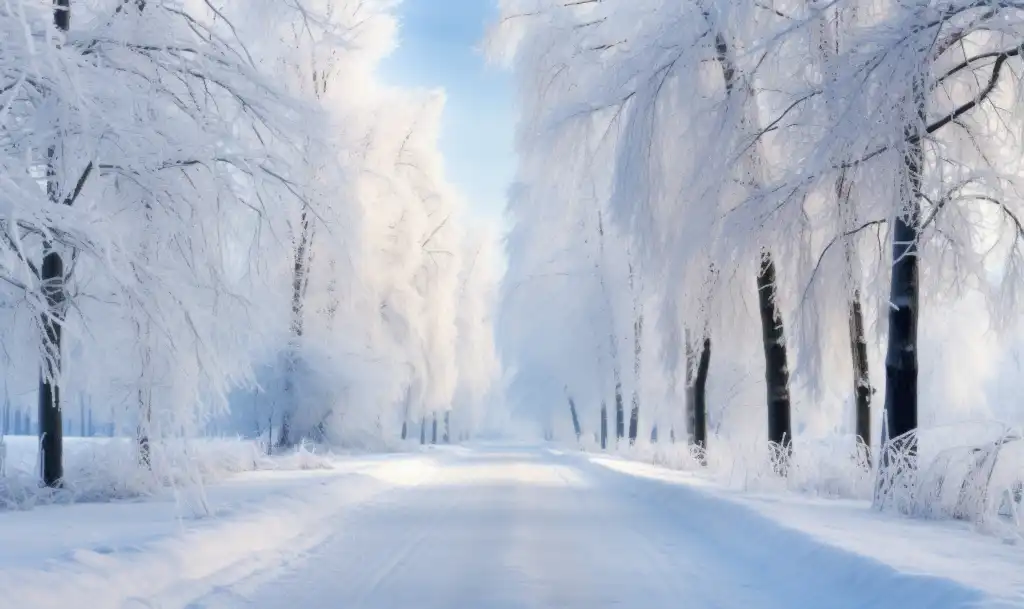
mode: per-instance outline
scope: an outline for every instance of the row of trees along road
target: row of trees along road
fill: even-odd
[[[645,399],[641,411],[656,438],[659,423],[705,449],[710,424],[764,430],[740,409],[708,402],[709,384],[722,402],[742,402],[729,383],[745,386],[752,341],[758,335],[768,437],[782,467],[792,448],[794,390],[807,398],[802,423],[851,430],[870,459],[875,386],[884,386],[884,434],[913,460],[918,422],[921,288],[926,305],[940,306],[968,293],[983,293],[997,323],[1008,323],[1018,311],[1024,229],[1020,219],[1020,51],[1024,42],[1024,4],[1005,0],[581,0],[505,0],[489,46],[515,73],[522,116],[518,142],[521,162],[510,210],[516,222],[509,239],[510,271],[502,302],[503,357],[518,371],[513,392],[556,421],[569,394],[573,421],[592,421],[605,447],[607,403],[616,409],[615,435],[622,439],[623,381]],[[841,383],[846,398],[829,410],[818,404]],[[872,367],[873,350],[884,342],[884,369]],[[637,441],[635,396],[627,440]],[[624,353],[630,353],[634,375],[624,375]],[[670,407],[685,395],[686,417]],[[562,303],[537,313],[536,300]]]
[[[456,196],[444,178],[436,147],[443,95],[384,87],[375,80],[375,68],[394,45],[393,2],[371,0],[98,0],[15,0],[0,7],[0,217],[0,267],[5,395],[35,395],[24,379],[38,378],[41,473],[46,485],[57,486],[63,478],[61,405],[71,396],[88,395],[104,417],[135,439],[140,467],[161,467],[160,441],[202,433],[211,420],[228,420],[243,434],[265,434],[268,446],[288,446],[306,438],[364,444],[397,438],[404,421],[426,421],[441,412],[459,434],[471,433],[496,371],[489,317],[493,280],[486,239],[465,233]]]

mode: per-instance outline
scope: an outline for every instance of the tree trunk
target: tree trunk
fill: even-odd
[[[43,363],[39,386],[39,430],[41,457],[41,473],[44,484],[51,487],[59,486],[63,477],[63,431],[60,394],[60,380],[62,364],[62,331],[67,297],[63,259],[50,243],[46,243],[41,273],[42,290],[45,297],[47,310],[41,315]],[[56,185],[51,181],[51,189],[56,190]]]
[[[636,287],[636,271],[631,261],[628,266],[629,270],[629,286],[633,299],[634,328],[634,382],[633,387],[629,431],[629,442],[631,446],[635,444],[638,432],[638,419],[640,403],[639,390],[641,379],[642,338],[643,330],[643,315],[640,290]]]
[[[766,367],[765,372],[767,388],[768,423],[769,440],[780,449],[780,458],[787,459],[790,453],[792,440],[788,368],[783,326],[775,298],[776,282],[776,271],[774,261],[770,253],[763,249],[761,254],[760,267],[757,282]],[[743,81],[736,76],[736,66],[730,56],[729,44],[721,31],[717,31],[715,37],[716,53],[723,75],[727,97],[731,98],[735,94],[737,83]],[[761,163],[760,152],[755,141],[754,149],[748,158],[750,172],[756,177]],[[756,123],[756,111],[748,107],[743,115],[752,117],[744,120],[751,133]],[[754,94],[749,90],[750,103],[754,103]]]
[[[401,439],[404,440],[407,438],[408,430],[408,423],[411,412],[411,384],[406,389],[406,394],[403,407],[403,418],[401,434]]]
[[[781,458],[787,458],[791,450],[792,435],[789,386],[789,375],[783,326],[776,300],[776,270],[771,254],[766,251],[762,253],[760,271],[757,282],[765,359],[765,373],[767,396],[769,441],[779,447]]]
[[[695,353],[687,341],[687,420],[690,442],[697,448],[701,463],[705,463],[705,453],[707,449],[707,422],[706,389],[711,353],[711,339],[705,337],[700,353]]]
[[[849,314],[850,343],[854,386],[855,420],[855,432],[869,464],[871,459],[871,403],[874,390],[870,383],[867,348],[864,327],[862,300],[859,288],[860,279],[856,270],[856,251],[853,237],[848,235],[844,239],[845,260],[848,279],[856,287],[848,304]],[[846,22],[855,24],[857,19],[857,6],[853,5],[845,10],[837,5],[833,18],[821,20],[823,43],[831,37],[834,44],[823,44],[821,50],[827,63],[836,61],[842,50],[841,43]],[[836,184],[836,193],[839,205],[848,210],[847,216],[856,222],[856,210],[851,195],[851,185],[847,179],[846,171],[842,170]]]
[[[855,421],[856,433],[859,441],[864,447],[869,464],[871,456],[871,404],[873,392],[869,377],[867,345],[865,334],[862,306],[859,291],[856,291],[850,303],[850,340],[853,365],[855,408]]]
[[[601,263],[604,257],[604,239],[603,216],[602,212],[598,211],[599,262],[595,265],[598,275],[608,314],[612,324],[612,329],[609,333],[609,348],[612,361],[612,369],[615,392],[614,398],[616,413],[616,440],[623,438],[625,434],[624,409],[622,392],[621,373],[618,355],[618,347],[615,334],[612,309]]]
[[[571,395],[568,399],[569,407],[575,434],[577,438],[577,441],[579,441],[581,437],[581,428],[575,403]]]
[[[444,416],[444,423],[443,442],[446,444],[450,444],[451,440],[450,431],[450,417],[451,411],[445,411]]]
[[[921,76],[914,79],[914,99],[917,115],[906,130],[907,149],[903,159],[905,176],[902,194],[906,209],[894,219],[892,241],[893,261],[889,315],[889,329],[886,359],[886,385],[885,406],[888,436],[894,439],[894,447],[905,454],[911,467],[916,466],[916,437],[896,439],[916,429],[918,423],[917,392],[918,372],[917,349],[917,328],[919,308],[919,276],[917,245],[920,235],[923,156],[921,141],[921,126],[925,120],[925,85]]]
[[[422,445],[426,445],[426,418],[424,414],[421,419],[421,423],[420,444]]]
[[[859,442],[866,450],[864,451],[869,463],[871,456],[871,419],[870,408],[874,391],[870,383],[867,347],[864,326],[862,301],[859,289],[855,289],[848,305],[849,334],[854,388],[855,416],[855,431]],[[852,237],[846,236],[844,242],[846,271],[850,282],[860,282],[855,275],[855,252]],[[840,206],[848,207],[852,205],[849,185],[843,172],[837,181],[836,191]]]
[[[616,436],[617,440],[621,439],[625,436],[624,407],[621,383],[616,383],[615,392],[616,414]]]
[[[629,430],[629,441],[630,445],[634,445],[637,438],[638,430],[638,420],[640,404],[639,390],[641,366],[642,348],[643,314],[638,313],[634,326],[634,386],[632,394],[632,399]]]
[[[630,421],[628,433],[630,446],[634,445],[637,438],[638,430],[639,397],[634,391],[632,407],[631,408]]]
[[[136,333],[141,348],[139,385],[137,393],[139,419],[137,429],[137,444],[139,464],[148,469],[152,469],[150,438],[152,431],[152,385],[153,381],[151,332],[149,318],[136,322]],[[144,263],[149,263],[149,253],[148,241],[144,239],[141,244],[139,259]],[[152,225],[152,207],[148,202],[144,204],[145,210],[145,226],[148,231]]]
[[[138,398],[142,420],[138,426],[137,433],[137,442],[139,458],[139,464],[148,469],[152,468],[150,445],[150,429],[152,422],[152,412],[151,395],[141,387],[138,392]]]
[[[600,442],[602,450],[606,450],[607,446],[608,432],[608,416],[606,403],[602,401],[600,415]]]
[[[62,366],[62,327],[66,308],[67,292],[63,258],[50,241],[43,245],[43,259],[40,275],[42,290],[46,303],[46,310],[41,316],[41,330],[43,363],[40,377],[38,398],[41,478],[45,485],[51,487],[60,486],[63,478],[63,430],[60,395],[60,378]],[[48,150],[47,161],[47,190],[51,204],[60,204],[60,187],[57,182],[55,162],[56,146],[52,145]],[[54,23],[59,32],[68,33],[70,26],[70,0],[54,0]]]
[[[278,447],[290,447],[294,442],[291,419],[298,406],[295,394],[295,379],[304,328],[303,308],[306,289],[308,285],[309,263],[309,254],[312,237],[312,222],[309,216],[308,210],[304,208],[301,213],[300,226],[293,262],[291,338],[286,357],[284,385],[284,396],[286,401],[282,413],[282,422],[278,440]]]
[[[436,412],[434,412],[432,418],[432,429],[431,444],[436,446],[437,442],[437,434],[438,428]]]

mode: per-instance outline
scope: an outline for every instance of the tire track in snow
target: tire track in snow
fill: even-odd
[[[435,524],[443,517],[444,511],[439,509],[426,523],[413,519],[408,519],[404,535],[397,536],[401,541],[388,552],[383,552],[368,573],[356,578],[357,585],[353,590],[352,598],[344,606],[355,608],[363,607],[370,598],[380,590],[381,586],[394,576],[418,552],[432,544],[426,543],[436,536]],[[453,504],[455,500],[453,496],[448,503]]]

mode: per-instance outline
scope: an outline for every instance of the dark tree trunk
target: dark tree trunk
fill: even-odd
[[[871,461],[871,406],[874,390],[870,383],[867,346],[864,327],[863,309],[859,285],[860,278],[855,275],[856,249],[853,235],[848,235],[844,238],[845,246],[846,269],[850,280],[856,286],[849,304],[849,322],[855,410],[855,433],[864,450],[864,455],[869,465]],[[836,186],[837,198],[840,206],[847,208],[849,217],[856,219],[856,210],[851,195],[851,187],[844,169],[840,174]],[[844,20],[843,9],[837,9],[834,22],[835,32],[835,49],[822,48],[827,56],[838,57],[841,50],[841,33]],[[852,7],[848,14],[851,19],[856,20],[856,7]],[[827,27],[827,21],[822,20],[822,27]]]
[[[431,445],[437,445],[438,430],[438,426],[437,417],[435,412],[432,417],[432,426]]]
[[[697,447],[702,464],[705,462],[705,452],[707,448],[707,421],[706,388],[711,356],[711,338],[705,338],[698,357],[688,345],[687,360],[687,397],[689,436],[693,446]]]
[[[64,32],[68,32],[70,28],[70,0],[53,0],[54,12],[54,22],[58,30]]]
[[[853,364],[855,408],[855,424],[857,437],[866,449],[866,456],[870,461],[871,453],[871,404],[873,393],[869,375],[867,345],[864,327],[863,313],[859,290],[854,296],[850,304],[850,330],[851,352]]]
[[[571,395],[568,400],[574,431],[578,441],[580,440],[581,436],[581,428],[577,411],[575,403]]]
[[[63,476],[63,431],[60,394],[60,378],[62,363],[62,327],[67,296],[66,291],[63,260],[47,243],[41,271],[41,279],[47,307],[41,318],[44,362],[39,387],[39,428],[42,476],[44,484],[51,487],[58,486]]]
[[[444,423],[443,442],[446,444],[450,444],[451,439],[450,430],[450,411],[445,411],[444,416]]]
[[[776,282],[776,271],[773,259],[769,252],[762,250],[757,283],[766,367],[765,372],[767,388],[768,423],[769,440],[780,448],[780,455],[784,460],[790,453],[792,440],[788,368],[783,326],[775,298]],[[715,32],[716,57],[722,71],[727,98],[732,98],[741,80],[737,78],[736,67],[730,55],[730,47],[721,30]],[[761,163],[761,159],[755,156],[751,163],[755,167]],[[752,127],[749,120],[745,120],[748,128]],[[754,93],[748,91],[752,99]]]
[[[616,413],[616,439],[622,439],[625,435],[624,408],[621,383],[616,383],[615,393]]]
[[[43,249],[43,260],[39,275],[46,304],[46,310],[41,317],[43,363],[40,378],[38,397],[41,477],[45,486],[54,487],[61,485],[63,475],[63,430],[60,395],[60,379],[62,364],[62,326],[64,319],[67,296],[63,259],[50,242],[45,242]],[[60,204],[60,186],[57,182],[55,162],[56,146],[51,146],[48,151],[47,190],[51,204]],[[70,30],[70,0],[54,0],[54,24],[59,31],[66,33]]]
[[[401,433],[402,440],[407,439],[408,433],[408,423],[411,412],[411,393],[412,387],[407,385],[403,409],[403,419]]]
[[[421,445],[426,445],[426,419],[425,414],[421,419],[421,426],[420,441]]]
[[[893,261],[889,315],[889,329],[886,359],[886,384],[885,407],[888,437],[895,439],[916,429],[918,422],[917,388],[918,376],[917,345],[917,330],[919,307],[919,271],[917,253],[917,243],[920,236],[921,206],[921,174],[923,166],[923,149],[920,141],[921,127],[925,119],[925,86],[920,76],[913,81],[917,118],[907,129],[906,138],[908,142],[903,161],[905,178],[902,195],[906,209],[894,219],[892,241]],[[895,447],[907,454],[911,466],[915,466],[916,450],[916,438],[905,438]]]
[[[151,469],[152,464],[151,464],[150,441],[148,435],[140,434],[138,438],[138,444],[140,464],[147,469]]]
[[[638,414],[639,410],[638,399],[635,394],[633,397],[633,404],[631,408],[630,421],[628,433],[630,445],[634,445],[638,434]]]
[[[600,437],[601,449],[604,450],[607,448],[608,431],[608,416],[606,403],[602,401],[600,415]]]
[[[870,383],[867,347],[864,326],[862,301],[859,289],[855,289],[848,305],[849,311],[848,320],[854,390],[855,414],[855,429],[859,442],[865,449],[865,455],[869,463],[871,456],[871,417],[870,408],[874,391]],[[843,172],[837,181],[836,194],[840,205],[846,207],[852,206],[850,186]],[[856,252],[851,236],[846,236],[845,243],[846,270],[850,281],[859,281],[854,275],[854,269]]]
[[[763,252],[761,259],[760,271],[757,282],[765,359],[765,374],[767,394],[768,424],[769,441],[781,448],[781,454],[784,458],[790,454],[792,438],[788,366],[783,325],[776,301],[776,272],[774,262],[769,252]]]

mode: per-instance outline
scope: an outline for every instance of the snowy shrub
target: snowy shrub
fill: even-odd
[[[625,442],[611,451],[623,457],[683,471],[699,471],[728,487],[746,491],[771,492],[796,492],[830,498],[870,498],[874,477],[863,450],[852,436],[840,436],[817,438],[798,436],[794,438],[792,453],[788,460],[779,458],[778,450],[768,445],[767,441],[746,443],[732,442],[723,437],[711,436],[706,454],[699,449],[682,442],[639,443],[631,447]],[[595,452],[600,450],[599,443],[588,443],[582,445],[585,450]]]
[[[293,451],[278,457],[267,457],[263,448],[258,442],[235,439],[166,440],[152,443],[150,449],[152,469],[140,466],[138,450],[133,440],[122,438],[78,440],[68,442],[64,483],[61,488],[41,487],[38,480],[35,438],[18,437],[6,439],[13,448],[7,475],[0,477],[0,509],[29,509],[37,505],[60,503],[95,502],[130,499],[155,495],[168,489],[199,513],[204,513],[204,486],[236,473],[265,469],[286,470],[324,469],[331,468],[330,456],[318,454],[305,444],[300,445]]]
[[[684,471],[698,472],[730,489],[757,492],[793,492],[829,498],[872,499],[877,509],[918,518],[963,520],[978,526],[981,530],[999,535],[1024,534],[1021,509],[1024,498],[1024,437],[1015,429],[995,422],[982,422],[924,429],[887,443],[873,468],[862,445],[851,435],[814,438],[795,436],[789,460],[783,460],[764,442],[741,443],[716,436],[711,437],[706,455],[685,443],[647,443],[611,445],[608,451],[621,457]],[[578,447],[589,452],[600,452],[600,442],[585,435]]]
[[[994,533],[1023,532],[1019,513],[1024,479],[1024,441],[1017,430],[995,423],[979,423],[921,430],[892,440],[885,448],[879,470],[874,497],[875,506],[879,509],[921,518],[965,520]]]

